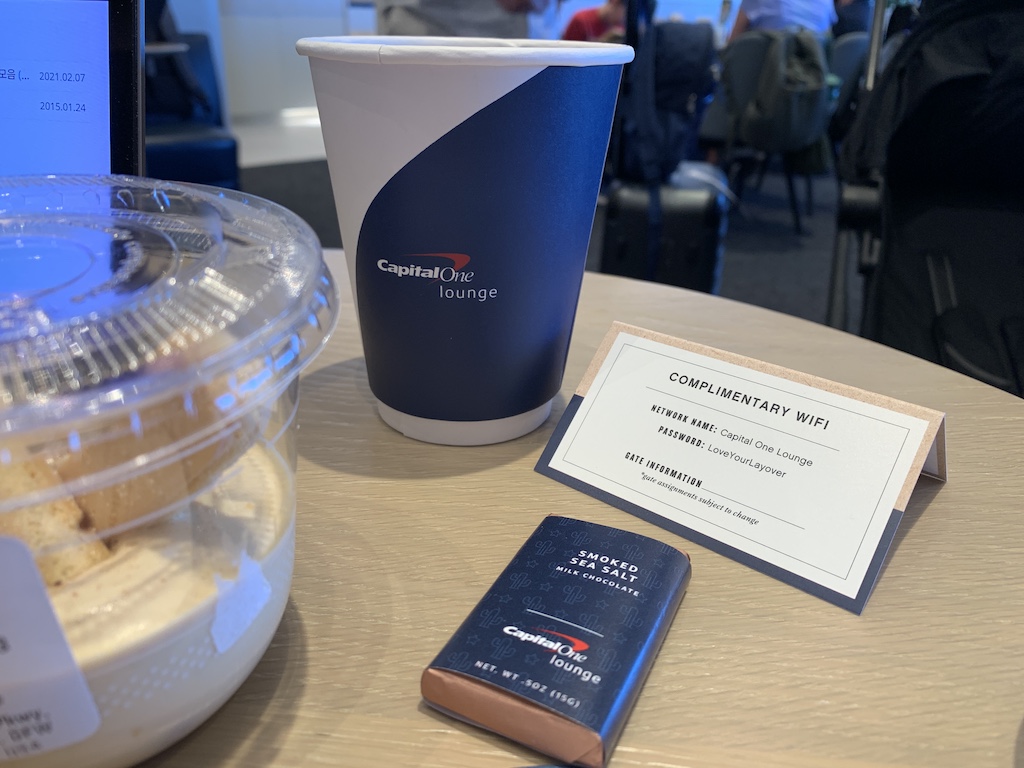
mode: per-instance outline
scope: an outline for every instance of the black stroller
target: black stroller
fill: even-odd
[[[829,322],[836,327],[846,327],[847,256],[853,251],[864,279],[861,335],[940,364],[1024,397],[1024,45],[1024,6],[1017,0],[924,0],[919,19],[874,83],[881,41],[881,8],[874,23],[865,87],[858,113],[843,143],[838,166],[842,183]]]

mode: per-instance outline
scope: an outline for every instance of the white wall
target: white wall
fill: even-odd
[[[231,111],[235,118],[274,115],[285,109],[315,105],[307,60],[295,53],[295,42],[304,36],[341,35],[344,31],[343,0],[220,0],[221,25],[226,62],[226,79],[231,97]]]

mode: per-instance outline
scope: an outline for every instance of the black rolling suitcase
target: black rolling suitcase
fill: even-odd
[[[723,246],[728,216],[728,202],[723,190],[727,182],[722,178],[721,187],[710,183],[691,183],[682,188],[666,185],[660,187],[660,207],[659,248],[650,249],[649,188],[643,184],[624,183],[616,185],[609,191],[600,271],[612,274],[655,281],[710,293],[718,293],[723,259]],[[707,173],[721,174],[717,168],[706,166]]]

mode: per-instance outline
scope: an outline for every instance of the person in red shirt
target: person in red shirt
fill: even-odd
[[[573,15],[567,25],[562,35],[562,39],[580,41],[607,41],[618,37],[624,34],[625,15],[626,11],[625,0],[606,0],[602,5],[580,10]]]

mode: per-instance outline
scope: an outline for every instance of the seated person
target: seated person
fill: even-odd
[[[800,27],[813,31],[824,37],[830,30],[837,17],[833,0],[742,0],[728,40],[730,41],[747,31],[758,30],[777,30]]]
[[[625,0],[606,0],[602,5],[583,9],[573,14],[562,35],[562,40],[587,41],[618,41],[624,34],[626,7]]]

